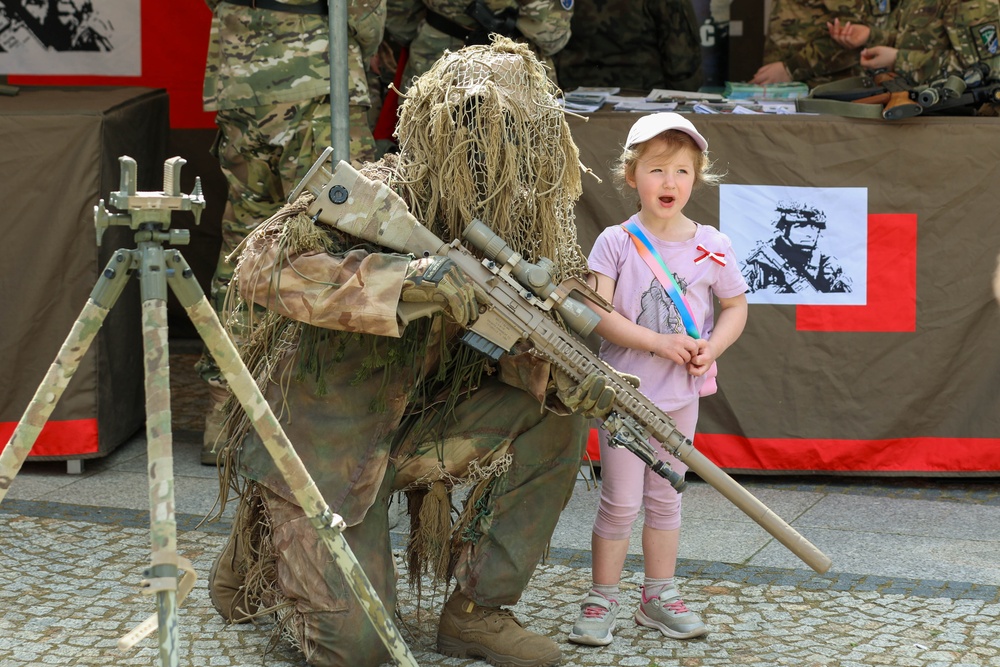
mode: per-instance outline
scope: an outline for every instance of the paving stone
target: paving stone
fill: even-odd
[[[956,583],[900,582],[909,594],[894,593],[895,585],[869,591],[867,577],[857,577],[861,591],[843,590],[851,580],[840,575],[838,589],[767,584],[738,566],[725,571],[740,574],[739,581],[701,576],[680,582],[687,603],[704,617],[712,629],[708,637],[686,641],[669,640],[653,630],[637,627],[631,617],[638,600],[639,574],[633,573],[623,582],[623,612],[611,647],[580,647],[565,640],[590,577],[587,571],[552,560],[539,566],[528,590],[513,610],[531,629],[553,637],[563,649],[565,665],[708,667],[712,665],[839,665],[921,667],[994,666],[1000,664],[1000,599],[996,588],[979,587],[990,599],[949,597],[951,592],[970,590]],[[14,515],[0,507],[0,666],[59,665],[159,664],[154,635],[124,654],[117,649],[117,639],[155,610],[155,600],[140,594],[138,587],[148,554],[148,531],[143,528],[42,516]],[[216,532],[187,531],[177,534],[180,555],[196,553],[197,584],[179,612],[181,664],[221,667],[262,664],[280,667],[303,667],[304,662],[292,647],[281,645],[265,655],[270,637],[269,627],[226,626],[210,606],[205,585],[211,554],[220,549],[226,537]],[[401,629],[420,665],[474,665],[482,663],[439,656],[434,650],[437,612],[443,602],[443,592],[434,593],[426,581],[419,615],[416,598],[404,579],[400,584]],[[78,550],[63,537],[73,533],[77,541],[98,546],[75,568],[70,583],[64,566]]]
[[[642,576],[642,556],[630,552],[623,572],[620,616],[611,646],[586,648],[566,640],[590,581],[590,552],[561,545],[538,567],[527,591],[513,610],[529,629],[552,637],[562,648],[564,665],[572,667],[877,667],[1000,667],[1000,588],[992,581],[946,581],[937,576],[888,577],[868,572],[833,571],[820,576],[810,570],[682,558],[677,563],[679,586],[687,604],[704,618],[711,631],[706,637],[684,641],[672,640],[633,622]],[[150,558],[148,512],[121,506],[120,497],[100,507],[32,495],[49,481],[37,477],[22,497],[7,497],[0,506],[0,667],[160,665],[155,634],[128,651],[118,650],[117,640],[156,611],[155,597],[142,595],[139,585]],[[178,512],[178,553],[191,559],[199,580],[179,611],[178,663],[183,667],[306,667],[301,654],[284,642],[271,643],[271,624],[227,626],[212,608],[205,588],[210,564],[228,536],[226,521],[203,523],[203,516]],[[777,499],[783,492],[852,497],[834,506],[862,507],[868,497],[876,508],[894,506],[891,501],[947,504],[956,511],[972,508],[984,527],[1000,505],[1000,486],[985,479],[881,479],[860,484],[856,480],[814,476],[797,481],[786,476],[759,477],[743,482],[748,489]],[[418,601],[401,567],[398,626],[419,665],[482,667],[486,663],[443,657],[435,651],[436,622],[445,594],[424,581],[423,598]],[[193,455],[199,451],[204,385],[190,379],[200,347],[176,353],[171,342],[173,427],[175,439]],[[142,457],[120,452],[86,465],[97,476],[87,488],[98,489],[143,473]],[[194,465],[184,473],[183,482],[199,490],[217,483],[210,471]],[[995,567],[995,528],[968,557]],[[400,564],[403,535],[392,533]],[[50,480],[53,488],[65,486],[67,479]]]

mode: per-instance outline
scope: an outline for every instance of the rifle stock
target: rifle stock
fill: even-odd
[[[862,104],[876,104],[885,105],[890,101],[891,93],[887,92],[882,92],[876,94],[851,100],[852,102]]]
[[[885,92],[889,92],[889,98],[883,109],[883,119],[894,120],[911,117],[922,114],[923,108],[917,100],[917,93],[906,79],[891,72],[882,71],[875,74],[874,79],[875,83],[882,86]]]
[[[449,256],[482,290],[485,302],[476,321],[469,325],[464,341],[497,359],[521,340],[531,341],[534,353],[547,360],[578,382],[594,372],[601,372],[616,394],[614,407],[602,426],[610,433],[612,445],[627,448],[681,490],[684,480],[658,458],[648,439],[655,438],[670,452],[817,572],[825,573],[831,565],[830,559],[694,447],[692,441],[678,431],[673,420],[593,352],[578,337],[558,324],[550,312],[555,309],[571,329],[585,337],[601,319],[593,310],[569,295],[575,290],[600,303],[600,299],[580,282],[554,287],[540,274],[547,266],[528,264],[480,221],[472,221],[464,236],[487,257],[481,261],[457,240],[447,244],[414,219],[405,203],[387,186],[366,179],[344,161],[338,163],[332,174],[323,166],[330,154],[327,150],[289,197],[291,202],[305,189],[317,197],[308,210],[314,219],[352,235],[405,254]]]
[[[888,102],[886,102],[883,111],[883,117],[888,120],[895,120],[911,117],[922,114],[923,108],[915,99],[912,91],[905,90],[890,91]]]

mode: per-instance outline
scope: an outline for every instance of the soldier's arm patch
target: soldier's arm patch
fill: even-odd
[[[1000,51],[1000,40],[998,40],[998,27],[996,22],[986,22],[975,25],[969,25],[969,31],[971,32],[980,60],[987,60],[996,56]]]

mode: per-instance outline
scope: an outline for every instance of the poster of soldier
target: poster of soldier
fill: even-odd
[[[747,297],[750,303],[817,305],[865,305],[867,288],[867,189],[732,185],[721,185],[720,190],[720,230],[731,238],[736,255],[741,259],[741,271],[749,286]]]
[[[142,74],[140,0],[0,0],[0,74],[51,75],[137,76]]]

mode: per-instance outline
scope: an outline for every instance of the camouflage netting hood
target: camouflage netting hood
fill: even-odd
[[[415,216],[443,239],[460,238],[465,227],[474,217],[481,220],[530,261],[535,262],[542,256],[552,259],[560,269],[556,279],[586,273],[586,260],[578,245],[573,209],[582,191],[578,151],[557,99],[558,89],[549,80],[542,65],[528,46],[498,37],[491,45],[469,47],[443,55],[428,72],[413,81],[400,110],[396,134],[400,148],[395,176],[388,180],[404,196]]]

